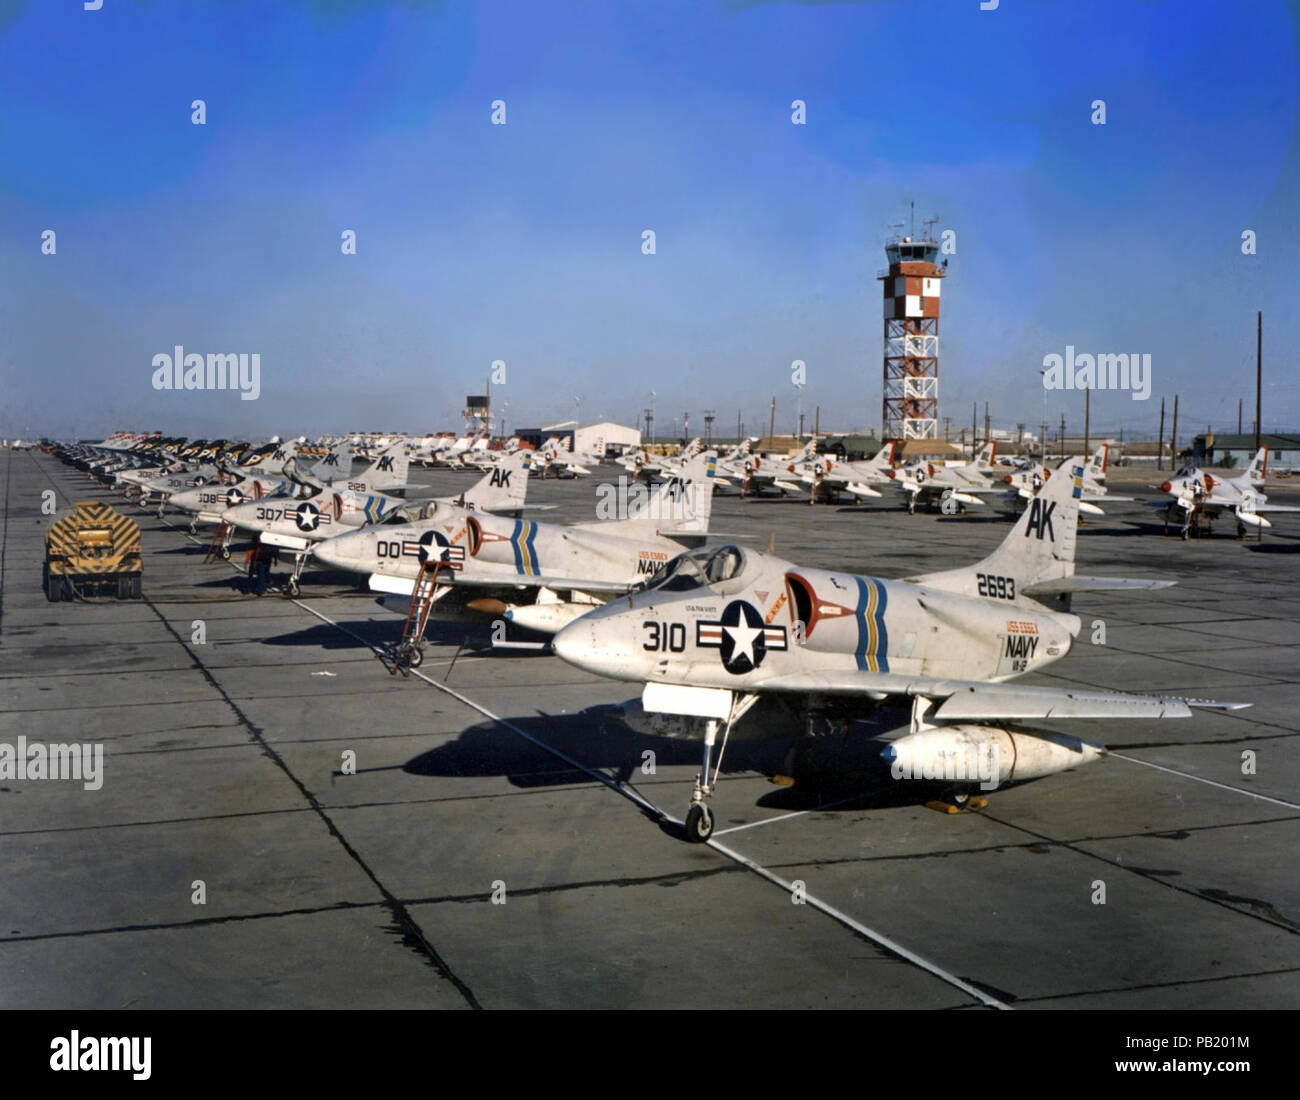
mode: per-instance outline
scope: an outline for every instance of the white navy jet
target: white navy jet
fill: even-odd
[[[1261,447],[1244,473],[1235,478],[1216,477],[1194,466],[1185,467],[1159,487],[1173,498],[1165,502],[1155,502],[1158,507],[1163,507],[1166,523],[1179,523],[1182,538],[1187,539],[1193,525],[1203,519],[1211,522],[1225,511],[1237,518],[1237,535],[1242,538],[1250,526],[1260,531],[1273,525],[1262,513],[1300,512],[1300,507],[1270,504],[1266,495],[1261,491],[1267,472],[1267,447]]]
[[[956,515],[964,512],[967,505],[983,505],[982,496],[1001,491],[1001,471],[994,466],[996,442],[988,442],[980,451],[973,462],[964,466],[945,466],[918,459],[887,474],[906,494],[909,513],[914,513],[918,502],[930,508],[937,502],[944,515]]]
[[[359,478],[323,486],[308,497],[280,496],[265,498],[228,508],[221,516],[228,529],[226,549],[235,529],[256,533],[260,545],[294,554],[294,568],[286,587],[290,595],[297,595],[302,571],[314,547],[343,531],[382,523],[399,512],[410,518],[424,518],[441,503],[482,512],[498,511],[519,513],[525,503],[532,452],[520,450],[486,473],[481,479],[456,498],[427,498],[412,500],[388,496],[373,489],[367,473]]]
[[[326,540],[315,547],[315,559],[335,567],[368,574],[372,590],[410,596],[426,567],[433,570],[434,596],[443,611],[483,613],[528,629],[551,634],[606,600],[628,592],[688,546],[702,541],[707,534],[711,507],[715,457],[709,452],[687,462],[680,475],[649,489],[639,485],[601,486],[596,513],[624,514],[624,518],[570,525],[505,519],[443,503],[418,522],[386,524]]]
[[[1098,502],[1119,502],[1134,501],[1132,497],[1110,495],[1105,485],[1105,475],[1108,462],[1109,444],[1102,443],[1097,449],[1084,468],[1083,481],[1083,492],[1079,506],[1082,513],[1089,515],[1105,515]],[[1015,472],[1004,476],[1003,481],[1010,486],[1019,507],[1023,507],[1041,488],[1052,472],[1045,464],[1029,461]]]
[[[685,820],[686,838],[702,842],[713,830],[708,801],[717,780],[712,749],[739,723],[796,734],[846,728],[891,703],[907,705],[883,754],[895,779],[941,779],[958,803],[975,789],[1057,773],[1097,758],[1104,748],[1026,724],[1038,720],[1187,717],[1191,707],[1238,705],[1064,687],[1024,686],[1012,681],[1065,657],[1082,624],[1068,608],[1073,592],[1163,588],[1168,582],[1076,576],[1074,564],[1083,461],[1073,457],[1052,476],[995,552],[972,566],[895,580],[810,568],[734,545],[708,546],[683,553],[639,590],[582,616],[552,639],[560,658],[588,672],[644,685],[642,695],[623,709],[654,732],[688,733],[703,739],[703,762]]]
[[[858,462],[841,462],[831,455],[814,455],[800,467],[791,463],[790,470],[798,475],[810,493],[810,502],[815,503],[820,499],[828,499],[839,494],[847,494],[859,499],[881,498],[880,487],[891,485],[892,460],[897,443],[888,443],[872,458]]]

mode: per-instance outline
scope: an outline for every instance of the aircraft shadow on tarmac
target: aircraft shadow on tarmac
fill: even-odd
[[[301,629],[263,639],[262,644],[289,647],[314,646],[329,649],[355,649],[361,646],[356,635],[375,645],[396,644],[403,628],[401,619],[387,617],[382,620],[339,621],[337,626],[326,623],[315,623]],[[463,647],[467,652],[489,649],[487,628],[477,623],[467,624],[462,622],[431,620],[426,627],[424,638],[432,645]],[[518,659],[520,654],[512,652],[511,659]]]
[[[750,805],[782,811],[809,810],[844,811],[917,805],[941,792],[937,785],[895,781],[880,753],[885,744],[873,733],[802,738],[792,756],[793,737],[730,741],[723,757],[722,778],[756,773],[763,776],[790,775],[795,785],[775,787]],[[659,802],[646,788],[656,780],[641,769],[651,751],[655,767],[698,768],[702,752],[698,741],[641,734],[608,717],[613,706],[596,706],[574,715],[533,715],[507,718],[508,723],[588,768],[606,773],[617,782],[638,786],[653,801]],[[468,727],[459,737],[410,759],[401,769],[411,775],[437,777],[503,776],[515,787],[527,789],[590,783],[591,777],[498,723],[486,722]],[[664,809],[678,815],[684,807],[665,804]],[[717,797],[725,797],[725,787],[720,787]],[[730,808],[742,811],[743,803]]]

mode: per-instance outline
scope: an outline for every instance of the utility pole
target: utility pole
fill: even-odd
[[[973,460],[977,449],[978,441],[977,425],[978,419],[978,402],[973,402],[972,409],[972,427],[971,456]]]
[[[1060,425],[1058,437],[1061,449],[1061,457],[1063,461],[1067,457],[1065,451],[1065,418],[1062,413],[1060,420]]]
[[[985,402],[984,419],[984,438],[986,443],[990,440],[990,422],[988,402]]]
[[[820,436],[820,431],[819,427],[820,421],[820,405],[818,404],[815,408],[815,413],[814,436]]]
[[[944,416],[944,432],[945,430],[944,438],[945,442],[950,442],[950,430],[951,416]]]
[[[1176,469],[1175,463],[1177,458],[1176,440],[1178,420],[1179,394],[1174,394],[1173,415],[1171,433],[1171,468]]]
[[[801,439],[803,435],[804,414],[800,411],[799,415],[798,426],[798,438]]]
[[[742,415],[741,410],[738,409],[737,416],[737,444],[743,440],[742,429]]]
[[[1239,398],[1237,430],[1238,435],[1242,434],[1242,430],[1243,424],[1242,420],[1243,414],[1243,399]]]
[[[1261,446],[1262,423],[1261,406],[1262,374],[1262,311],[1257,311],[1257,352],[1256,385],[1255,448],[1257,454]]]
[[[774,434],[774,423],[775,415],[776,399],[774,395],[771,400],[771,405],[769,429],[769,447],[773,446]]]
[[[707,444],[711,446],[712,440],[712,427],[715,417],[714,409],[705,409],[704,417],[706,428],[706,438]]]
[[[1091,386],[1085,389],[1085,421],[1084,454],[1086,458],[1091,453],[1090,444],[1090,396]]]
[[[1162,395],[1160,418],[1160,424],[1157,457],[1157,470],[1163,470],[1163,434],[1165,418],[1165,399]]]

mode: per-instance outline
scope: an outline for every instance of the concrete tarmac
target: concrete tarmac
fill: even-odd
[[[1079,572],[1177,579],[1174,589],[1075,599],[1085,628],[1070,654],[1032,682],[1216,697],[1255,705],[1176,721],[1072,723],[1068,729],[1113,751],[1092,766],[992,793],[988,809],[946,816],[866,774],[862,744],[815,744],[791,789],[770,782],[790,742],[732,742],[714,801],[715,843],[688,846],[652,810],[681,818],[700,759],[696,744],[640,736],[603,723],[603,711],[634,693],[541,654],[488,650],[486,625],[434,622],[420,675],[392,675],[371,647],[396,640],[402,619],[342,575],[308,568],[299,598],[247,595],[232,563],[203,564],[206,538],[190,538],[180,516],[158,519],[49,455],[0,452],[0,742],[92,742],[104,745],[102,788],[67,780],[0,779],[0,1008],[328,1007],[1087,1008],[1300,1007],[1300,516],[1279,516],[1262,540],[1236,541],[1230,519],[1208,540],[1162,537],[1159,515],[1140,504],[1112,504],[1080,533]],[[800,563],[898,577],[972,562],[994,547],[1010,525],[1002,505],[960,517],[907,513],[892,500],[845,507],[719,495],[713,509],[714,538],[761,548],[775,531],[777,553]],[[47,604],[41,587],[45,489],[66,509],[74,500],[107,499],[142,524],[145,599]],[[594,520],[596,483],[620,472],[605,465],[593,480],[532,482],[529,502],[553,504],[540,521]],[[438,494],[460,491],[472,474],[414,469],[411,478]],[[1112,472],[1112,491],[1150,497],[1163,474]],[[1279,481],[1269,499],[1295,504],[1300,494]]]

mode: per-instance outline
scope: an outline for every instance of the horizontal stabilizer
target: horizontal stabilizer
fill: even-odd
[[[1172,587],[1177,582],[1168,580],[1106,577],[1075,576],[1051,579],[1032,584],[1023,589],[1024,594],[1035,597],[1060,595],[1064,593],[1148,590]]]

